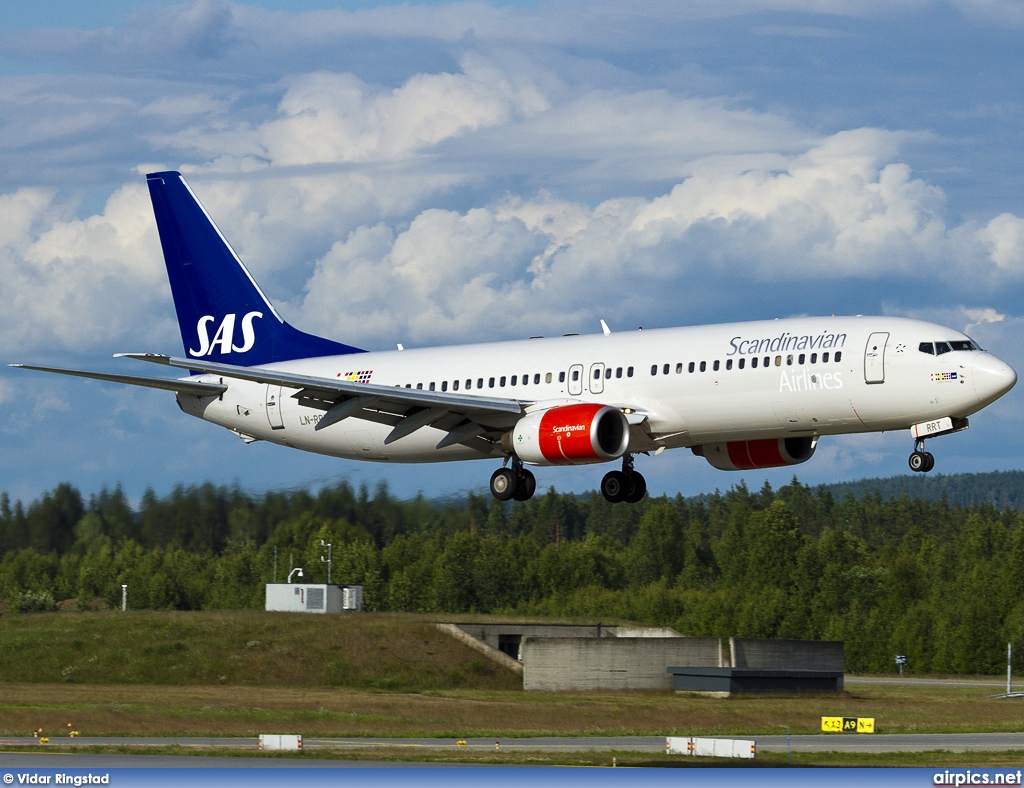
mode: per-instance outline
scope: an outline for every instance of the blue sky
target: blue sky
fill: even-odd
[[[305,330],[373,349],[599,330],[599,319],[623,329],[813,314],[885,314],[923,317],[967,332],[1023,370],[1024,196],[1023,6],[1010,0],[848,2],[803,0],[378,4],[196,1],[169,5],[115,1],[72,6],[56,2],[13,3],[0,23],[0,360],[149,373],[110,354],[121,351],[181,352],[143,175],[155,169],[181,169],[284,316]],[[0,489],[27,500],[65,480],[88,492],[120,483],[131,496],[209,480],[258,490],[324,484],[340,478],[371,485],[384,479],[399,496],[485,491],[491,465],[381,466],[316,457],[262,444],[244,445],[229,433],[180,414],[170,395],[4,369],[0,373]],[[745,477],[747,483],[826,482],[906,472],[907,434],[826,438],[809,464]],[[941,473],[1018,468],[1023,408],[1016,391],[974,418],[969,432],[931,443]],[[654,492],[694,494],[739,482],[683,451],[637,461]],[[595,487],[604,469],[541,469],[539,485],[581,491]]]

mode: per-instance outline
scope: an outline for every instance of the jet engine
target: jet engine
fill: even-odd
[[[803,463],[811,458],[816,448],[817,438],[807,436],[775,439],[764,439],[703,444],[692,448],[692,452],[698,456],[702,456],[714,467],[721,470],[747,470],[787,466]]]
[[[503,438],[503,448],[515,453],[523,462],[536,465],[575,465],[605,462],[619,458],[627,451],[629,440],[629,426],[623,413],[614,407],[589,403],[581,403],[555,407],[525,416]]]

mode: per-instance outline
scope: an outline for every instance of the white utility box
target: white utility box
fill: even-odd
[[[266,584],[266,611],[322,613],[330,613],[348,611],[358,611],[362,609],[362,585],[344,586],[321,584],[293,583]]]
[[[259,749],[264,750],[302,750],[302,735],[265,734],[261,734],[259,738]]]

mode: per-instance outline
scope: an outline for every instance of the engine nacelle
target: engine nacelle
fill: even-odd
[[[555,407],[525,416],[503,439],[503,448],[516,454],[523,462],[536,465],[575,465],[605,462],[619,458],[627,451],[629,440],[629,425],[622,412],[610,406],[586,403],[581,403]]]
[[[816,448],[817,438],[805,436],[775,439],[764,439],[704,444],[692,448],[693,453],[698,456],[702,456],[716,469],[733,471],[780,467],[802,463],[811,458]]]

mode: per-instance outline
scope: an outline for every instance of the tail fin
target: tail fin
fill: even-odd
[[[147,174],[147,179],[186,356],[238,365],[251,366],[302,358],[363,352],[356,348],[299,331],[281,319],[178,171]]]

